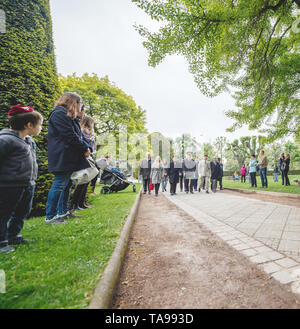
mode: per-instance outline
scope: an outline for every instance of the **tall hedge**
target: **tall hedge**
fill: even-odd
[[[27,104],[44,115],[44,123],[42,132],[39,137],[35,138],[38,147],[37,152],[39,167],[39,177],[38,177],[33,209],[33,215],[39,215],[44,214],[47,195],[49,189],[52,182],[52,175],[48,174],[47,167],[47,144],[46,140],[48,123],[47,118],[53,107],[55,99],[58,97],[59,89],[54,50],[52,31],[52,26],[49,2],[48,0],[1,0],[0,7],[6,13],[6,33],[0,35],[0,129],[8,126],[7,121],[7,112],[12,105],[21,104]]]

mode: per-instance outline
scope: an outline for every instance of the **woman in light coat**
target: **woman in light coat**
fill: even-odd
[[[151,168],[151,172],[150,176],[152,180],[152,183],[155,187],[155,196],[158,196],[158,192],[161,184],[164,173],[164,169],[162,163],[161,164],[161,159],[158,155],[156,158],[156,159]]]

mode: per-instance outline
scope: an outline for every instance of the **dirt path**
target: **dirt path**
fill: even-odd
[[[262,201],[277,203],[284,205],[286,205],[300,208],[300,203],[299,199],[290,197],[280,196],[269,195],[261,194],[248,194],[230,190],[222,190],[224,191],[218,192],[223,193],[230,194],[248,198],[255,199]]]
[[[201,308],[300,308],[300,298],[288,291],[287,287],[270,278],[251,263],[241,254],[236,251],[162,196],[158,198],[146,195],[142,199],[138,214],[129,243],[128,250],[113,304],[113,308],[123,309],[142,308]]]

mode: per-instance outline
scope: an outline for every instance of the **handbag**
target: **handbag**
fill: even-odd
[[[96,167],[96,165],[94,161],[90,156],[87,160],[90,166],[89,168],[88,168],[73,172],[73,173],[71,176],[71,180],[77,185],[81,185],[86,184],[93,180],[99,173],[99,171]]]
[[[152,178],[150,178],[149,190],[151,191],[154,190],[154,186],[152,182]]]

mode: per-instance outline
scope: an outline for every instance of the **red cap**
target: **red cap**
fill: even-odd
[[[8,113],[9,116],[13,116],[19,114],[33,112],[34,110],[34,109],[28,106],[24,105],[16,105],[12,107]]]

